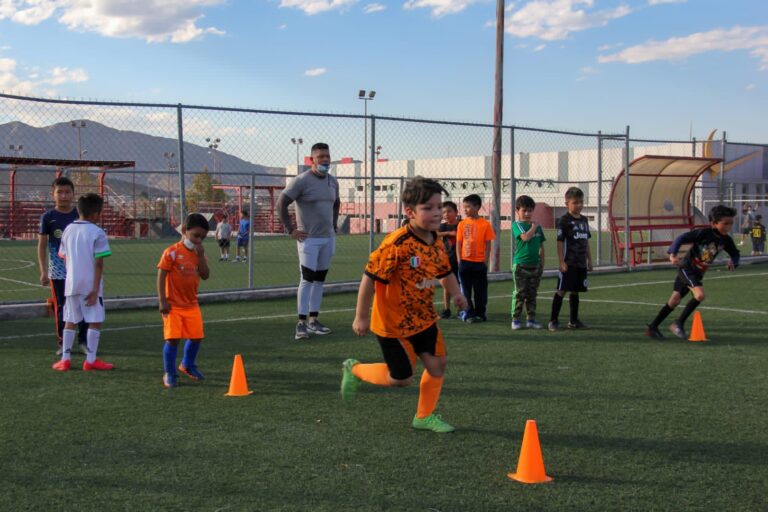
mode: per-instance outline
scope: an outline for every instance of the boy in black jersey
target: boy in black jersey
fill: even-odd
[[[664,339],[658,328],[661,323],[675,308],[689,291],[694,295],[686,305],[681,315],[669,326],[674,335],[682,339],[687,339],[684,325],[688,317],[705,298],[703,279],[705,273],[721,250],[725,250],[731,257],[727,264],[728,270],[733,270],[739,263],[740,254],[729,234],[737,211],[724,205],[717,205],[710,210],[709,219],[711,227],[693,230],[678,236],[667,251],[672,264],[678,266],[678,272],[673,287],[673,292],[669,300],[661,309],[653,321],[646,327],[646,335],[655,339]],[[677,254],[682,244],[692,244],[682,259],[678,258]]]
[[[584,204],[584,196],[583,191],[576,187],[571,187],[566,191],[565,200],[568,212],[559,219],[556,226],[557,238],[557,248],[559,264],[559,275],[556,293],[553,300],[551,318],[547,328],[551,331],[559,331],[559,324],[558,319],[565,292],[569,292],[570,317],[568,325],[568,329],[584,329],[589,328],[578,318],[579,302],[579,292],[587,292],[587,273],[592,270],[592,259],[588,241],[591,236],[587,218],[580,213]]]

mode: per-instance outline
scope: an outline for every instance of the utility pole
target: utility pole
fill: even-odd
[[[492,180],[493,202],[491,213],[491,223],[497,237],[492,241],[491,262],[491,271],[498,272],[500,268],[501,210],[501,152],[503,109],[503,68],[504,58],[503,54],[504,46],[504,16],[505,4],[504,0],[497,0],[496,19],[496,48],[495,81],[494,116],[492,164]]]

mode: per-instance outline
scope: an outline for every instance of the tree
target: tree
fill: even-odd
[[[218,180],[211,176],[207,167],[204,167],[203,172],[194,175],[191,185],[187,191],[186,200],[187,212],[194,212],[198,210],[198,207],[201,202],[211,202],[222,203],[227,200],[226,193],[220,189],[214,189],[213,186],[219,184]]]

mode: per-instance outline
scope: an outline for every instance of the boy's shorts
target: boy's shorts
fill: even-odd
[[[230,246],[230,240],[228,239],[219,239],[218,242],[218,246],[221,248],[229,248]]]
[[[248,245],[249,239],[246,237],[239,237],[238,235],[237,240],[237,247],[247,247]]]
[[[389,338],[377,336],[386,363],[391,377],[398,380],[407,379],[413,375],[413,368],[416,362],[417,354],[428,353],[434,356],[446,356],[446,350],[442,334],[436,322],[423,331],[405,338]]]
[[[753,239],[752,246],[752,250],[755,252],[764,252],[765,246],[765,241],[754,241]]]
[[[680,293],[681,297],[685,296],[689,292],[691,288],[703,286],[703,274],[692,270],[691,269],[679,268],[673,287],[674,291]]]
[[[586,268],[580,268],[569,266],[567,271],[565,273],[561,272],[558,272],[557,291],[564,291],[573,293],[586,292],[588,291],[588,282],[587,278],[588,272]]]
[[[65,298],[63,309],[63,321],[76,324],[84,321],[89,324],[94,323],[103,323],[105,319],[105,310],[102,297],[98,297],[96,303],[92,306],[86,306],[86,295],[72,295]]]
[[[201,311],[199,307],[187,308],[172,308],[167,315],[162,315],[163,321],[163,334],[165,340],[174,339],[204,339],[203,322]]]

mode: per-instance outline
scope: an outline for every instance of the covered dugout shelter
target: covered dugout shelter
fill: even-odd
[[[674,157],[645,155],[634,160],[629,164],[629,183],[625,171],[621,172],[614,181],[609,200],[608,220],[617,264],[624,264],[627,253],[631,265],[667,258],[666,250],[676,236],[697,226],[691,202],[692,193],[696,182],[703,173],[722,161],[718,158]]]

